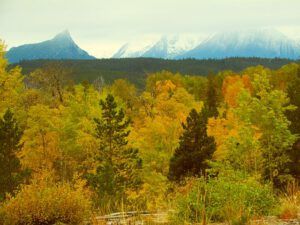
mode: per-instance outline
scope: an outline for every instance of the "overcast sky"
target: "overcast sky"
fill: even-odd
[[[98,57],[109,56],[123,44],[133,39],[154,38],[166,34],[181,34],[185,33],[200,34],[208,34],[217,32],[221,30],[246,28],[277,27],[289,35],[300,39],[300,0],[0,0],[0,38],[4,39],[9,48],[23,44],[43,41],[51,38],[63,30],[68,29],[76,43],[91,54]]]

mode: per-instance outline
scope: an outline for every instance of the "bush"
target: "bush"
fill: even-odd
[[[221,222],[226,221],[233,224],[244,224],[252,217],[258,217],[267,215],[271,212],[276,201],[270,185],[265,185],[261,184],[255,179],[239,172],[227,171],[220,174],[216,177],[211,177],[206,179],[200,178],[194,180],[188,183],[181,192],[176,198],[177,212],[175,220],[192,222],[200,222],[204,217],[208,220]]]
[[[47,225],[60,223],[76,225],[77,224],[82,224],[89,212],[91,204],[86,192],[81,188],[73,188],[69,183],[55,184],[36,184],[24,185],[16,196],[9,199],[4,203],[0,214],[2,214],[4,224],[15,225],[21,225],[25,224],[36,225]]]

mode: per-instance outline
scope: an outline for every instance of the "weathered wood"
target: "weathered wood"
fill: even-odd
[[[162,213],[151,213],[147,211],[130,211],[128,212],[117,212],[102,216],[96,216],[93,221],[93,224],[102,225],[132,225],[161,224],[167,224],[168,220],[167,221],[168,214],[164,212]]]

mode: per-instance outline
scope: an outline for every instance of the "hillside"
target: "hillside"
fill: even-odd
[[[194,75],[200,75],[205,76],[211,73],[216,73],[223,70],[232,70],[238,72],[248,67],[253,66],[262,65],[272,69],[276,69],[286,64],[293,62],[293,60],[283,59],[244,58],[233,58],[214,60],[215,59],[201,60],[190,59],[180,60],[169,60],[149,58],[127,58],[123,59],[110,59],[88,60],[66,60],[62,61],[67,67],[71,67],[73,71],[73,78],[77,83],[85,80],[92,82],[98,77],[103,77],[106,83],[109,83],[118,78],[126,78],[140,88],[144,86],[147,74],[163,70],[167,70],[173,72],[180,72],[181,74]],[[23,61],[18,64],[23,68],[23,72],[27,74],[51,61],[47,60],[34,60],[32,61]]]

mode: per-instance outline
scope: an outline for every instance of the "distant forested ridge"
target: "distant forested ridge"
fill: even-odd
[[[194,59],[174,60],[170,60],[150,58],[126,58],[122,59],[108,59],[86,60],[61,60],[59,61],[72,70],[72,79],[77,83],[85,81],[92,82],[101,76],[107,84],[112,83],[115,79],[124,78],[135,84],[139,89],[144,87],[147,75],[159,71],[166,70],[175,73],[180,73],[186,75],[190,75],[205,76],[211,74],[215,74],[221,71],[227,70],[231,70],[235,72],[239,72],[248,67],[260,65],[272,69],[277,69],[286,64],[293,62],[298,62],[293,60],[276,58],[272,59],[260,58],[238,58],[216,59],[198,60]],[[22,68],[24,74],[28,74],[33,71],[44,66],[50,62],[56,61],[54,60],[32,60],[30,61],[22,61],[18,63]],[[10,65],[15,66],[16,64]]]

